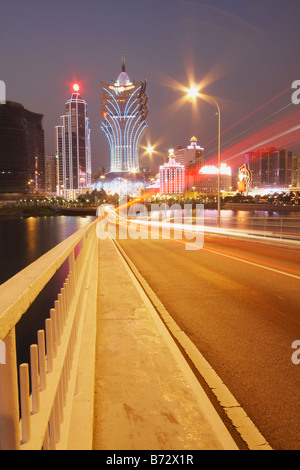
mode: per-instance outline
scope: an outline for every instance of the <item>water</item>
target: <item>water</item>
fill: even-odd
[[[91,216],[80,217],[64,216],[52,217],[7,218],[5,217],[0,217],[0,285],[4,282],[37,259],[45,253],[84,226],[90,223],[95,218]]]
[[[4,218],[0,218],[0,285],[78,230],[87,225],[96,218],[90,216],[80,217],[64,216],[54,217]],[[54,302],[68,273],[68,260],[65,262],[45,287],[36,300],[24,315],[16,326],[17,360],[18,364],[29,361],[30,345],[37,343],[37,330],[45,328],[45,319],[49,317],[50,309],[54,307]]]

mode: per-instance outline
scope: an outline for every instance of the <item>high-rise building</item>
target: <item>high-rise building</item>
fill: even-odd
[[[89,119],[87,116],[87,103],[82,98],[79,93],[79,86],[74,84],[72,96],[66,103],[66,114],[60,117],[60,125],[56,127],[56,146],[57,168],[57,193],[63,197],[74,198],[79,194],[88,191],[91,187],[91,153],[90,136]]]
[[[292,186],[296,188],[300,188],[300,156],[293,155],[292,160]]]
[[[125,69],[125,60],[123,55],[122,62],[122,69],[118,79],[111,84],[101,82],[102,123],[101,128],[105,134],[108,140],[110,148],[110,173],[120,174],[139,171],[139,166],[138,147],[139,141],[144,131],[147,126],[146,119],[148,112],[146,88],[147,82],[144,80],[137,83],[131,81]]]
[[[174,154],[170,153],[169,157],[169,161],[160,166],[159,175],[160,173],[160,195],[179,195],[184,194],[185,190],[185,172],[186,170],[184,165],[176,161]]]
[[[13,102],[7,101],[6,104],[0,104],[0,191],[5,192],[36,192],[44,189],[45,156],[44,143],[44,132],[42,124],[43,115],[32,112],[24,108],[21,104]]]
[[[49,193],[56,193],[57,183],[57,162],[56,164],[57,159],[56,156],[50,155],[52,156],[46,156],[45,159],[45,191]]]
[[[252,175],[252,187],[264,188],[271,187],[283,187],[287,188],[292,182],[292,152],[282,149],[278,149],[271,147],[259,148],[256,152],[251,152],[245,155],[245,161],[249,164]]]

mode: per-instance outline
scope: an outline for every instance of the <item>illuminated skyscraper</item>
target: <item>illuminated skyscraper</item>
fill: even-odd
[[[116,173],[134,172],[139,171],[138,144],[140,139],[147,125],[145,120],[148,113],[146,87],[146,80],[135,83],[130,80],[125,68],[124,55],[122,61],[122,70],[117,80],[111,85],[101,82],[102,95],[101,97],[103,122],[102,120],[101,128],[104,132],[108,140],[111,154],[110,173]]]
[[[61,196],[73,198],[79,194],[85,192],[91,188],[91,158],[90,135],[89,120],[87,116],[87,104],[81,97],[79,93],[79,86],[74,84],[72,96],[66,103],[66,114],[60,117],[60,125],[56,127],[56,148],[58,185],[57,192]]]

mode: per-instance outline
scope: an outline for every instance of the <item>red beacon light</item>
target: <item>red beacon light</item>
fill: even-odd
[[[74,84],[73,86],[73,90],[76,92],[78,92],[80,87],[79,86],[78,84]]]

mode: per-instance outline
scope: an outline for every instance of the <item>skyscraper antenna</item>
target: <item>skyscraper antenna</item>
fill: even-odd
[[[122,72],[125,72],[125,56],[126,55],[122,54]]]

